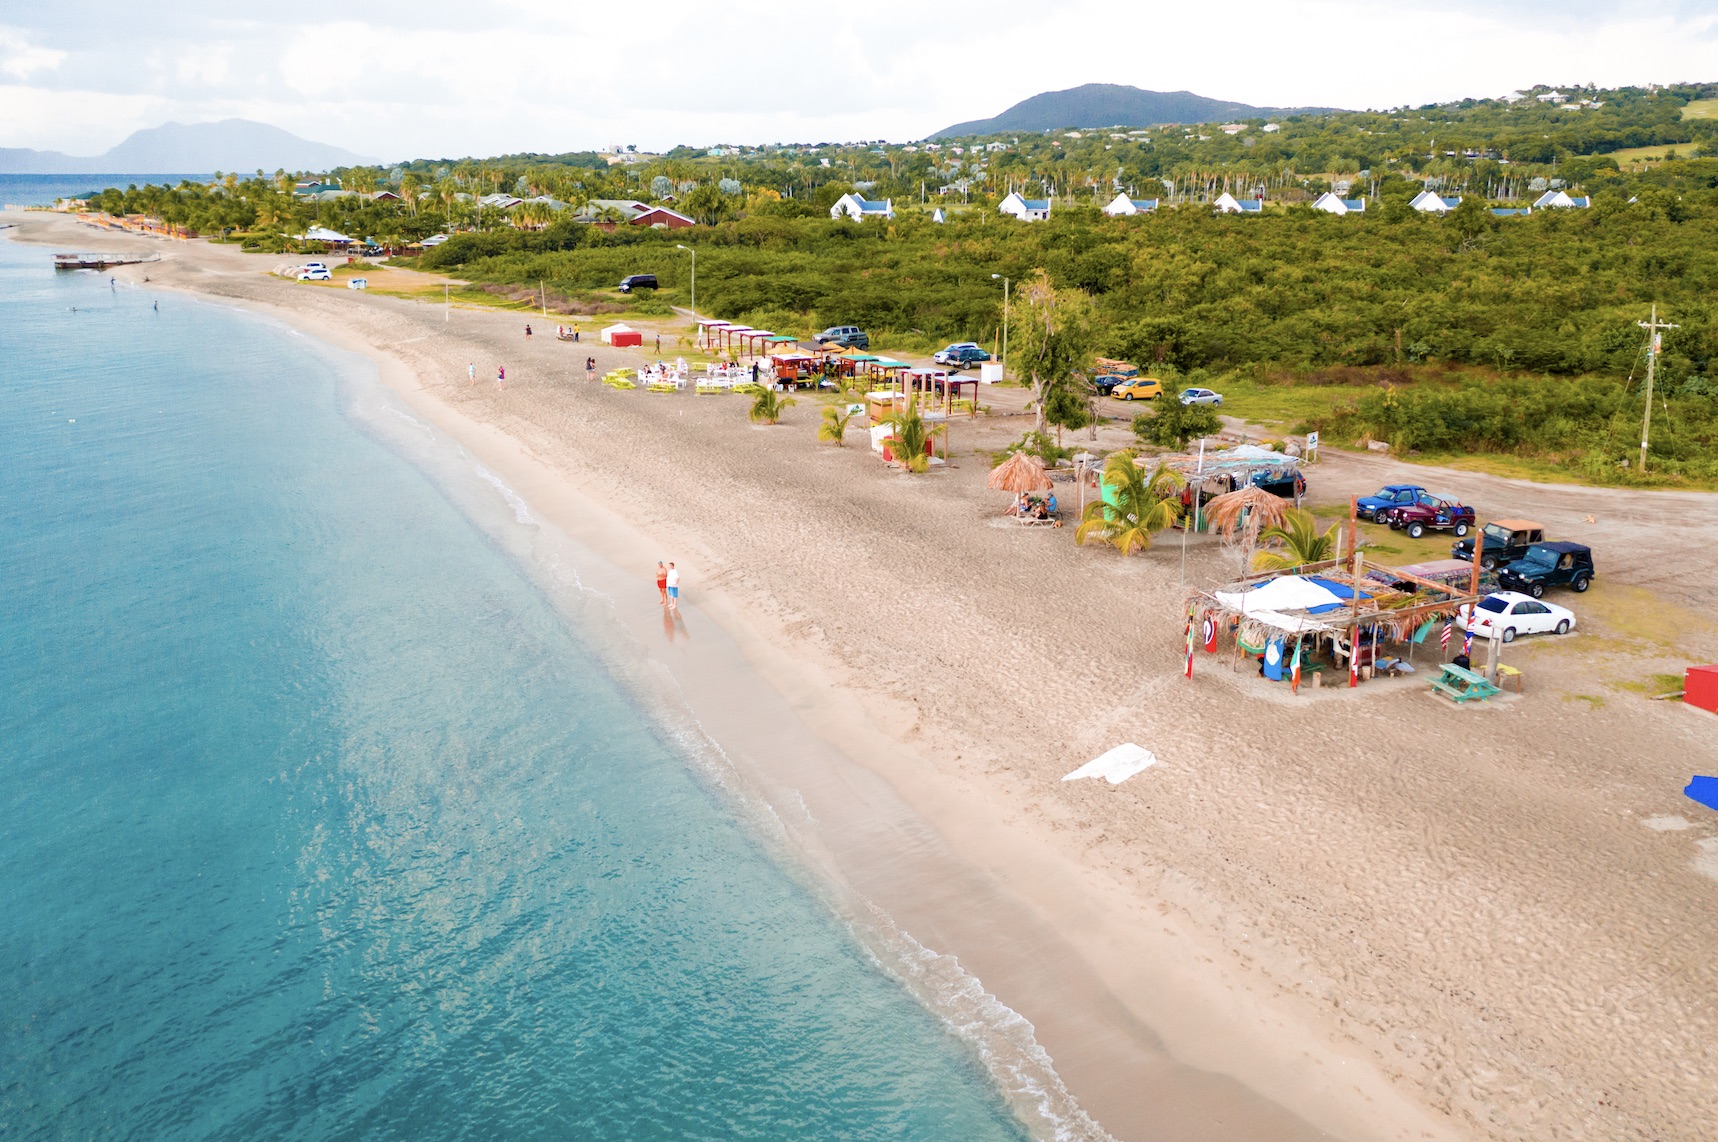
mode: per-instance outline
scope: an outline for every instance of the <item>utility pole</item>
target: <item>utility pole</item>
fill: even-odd
[[[1653,304],[1650,321],[1636,323],[1649,331],[1648,364],[1645,388],[1645,405],[1639,466],[1639,471],[1644,474],[1646,470],[1652,401],[1654,388],[1656,359],[1662,349],[1662,331],[1678,328],[1675,324],[1657,322],[1656,304]]]
[[[990,276],[994,279],[1001,278],[1004,282],[1004,317],[1002,337],[1001,363],[1003,374],[1003,381],[1007,380],[1008,329],[1009,321],[1009,279],[1003,275],[994,273]]]

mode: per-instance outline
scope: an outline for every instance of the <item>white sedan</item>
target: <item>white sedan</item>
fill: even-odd
[[[1517,592],[1495,592],[1478,601],[1476,614],[1465,622],[1465,629],[1477,637],[1490,638],[1494,629],[1500,630],[1503,643],[1512,642],[1518,634],[1546,633],[1565,634],[1574,628],[1577,616],[1569,609]]]

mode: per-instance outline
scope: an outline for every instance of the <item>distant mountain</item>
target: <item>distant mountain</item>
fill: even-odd
[[[1207,98],[1185,91],[1164,93],[1111,84],[1087,84],[1072,89],[1043,93],[1026,99],[993,118],[956,124],[929,136],[933,139],[1020,131],[1031,132],[1063,128],[1141,127],[1154,125],[1211,122],[1237,118],[1250,118],[1333,111],[1329,108],[1264,108]]]
[[[245,173],[259,169],[322,172],[333,168],[375,162],[338,147],[309,141],[274,126],[240,119],[187,125],[175,123],[137,131],[101,156],[70,156],[59,152],[0,147],[0,173],[169,173],[231,171]]]

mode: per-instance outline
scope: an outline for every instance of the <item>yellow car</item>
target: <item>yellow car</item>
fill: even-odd
[[[1163,394],[1162,384],[1159,380],[1152,378],[1135,378],[1116,386],[1112,391],[1113,396],[1122,400],[1149,399],[1157,398]]]

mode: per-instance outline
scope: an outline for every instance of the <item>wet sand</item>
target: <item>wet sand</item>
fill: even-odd
[[[1718,654],[1710,581],[1698,561],[1718,535],[1718,497],[1549,487],[1443,472],[1434,482],[1471,497],[1484,515],[1527,514],[1596,547],[1602,578],[1579,603],[1581,635],[1512,650],[1529,690],[1474,710],[1454,709],[1411,683],[1285,696],[1201,654],[1191,683],[1180,677],[1179,552],[1173,538],[1134,560],[1073,547],[1071,532],[1002,526],[977,446],[998,447],[1025,425],[999,416],[955,424],[953,469],[914,479],[885,471],[854,431],[845,450],[815,443],[816,403],[806,400],[776,429],[749,426],[740,398],[614,392],[583,381],[582,357],[629,364],[628,354],[521,336],[525,314],[456,310],[269,279],[274,259],[198,244],[147,243],[168,258],[124,275],[270,309],[311,334],[367,355],[410,408],[462,443],[548,520],[614,567],[637,567],[637,603],[619,576],[609,592],[648,673],[668,678],[800,849],[919,944],[952,955],[1006,1006],[1026,1016],[1078,1104],[1116,1138],[1289,1137],[1319,1129],[1342,1138],[1696,1137],[1718,1116],[1716,883],[1699,863],[1717,826],[1679,792],[1691,772],[1718,772],[1718,722],[1614,685]],[[1313,474],[1315,500],[1432,474],[1386,459],[1329,452]],[[1121,786],[1059,782],[1061,774],[1126,739],[1155,750],[1162,763]],[[688,640],[666,641],[648,572],[665,554],[686,569]],[[1225,578],[1234,556],[1201,539],[1190,546],[1189,583]],[[88,248],[94,239],[65,220],[25,215],[24,237]],[[509,389],[466,384],[466,361],[508,364]],[[746,671],[763,676],[774,697],[743,686]],[[809,826],[783,811],[800,797]]]

